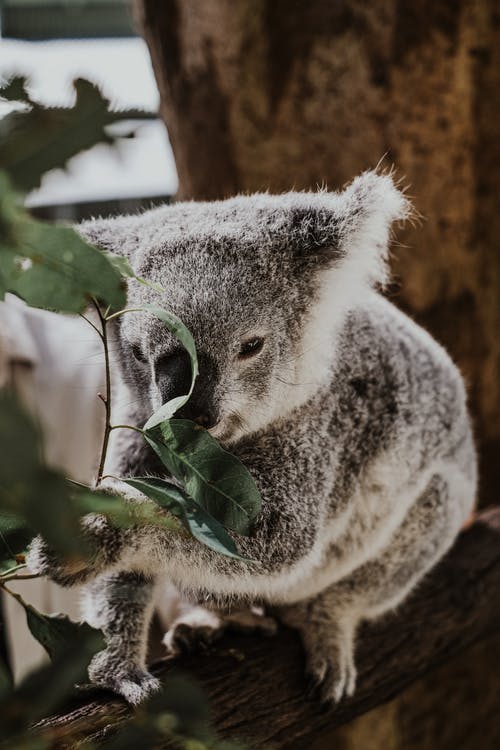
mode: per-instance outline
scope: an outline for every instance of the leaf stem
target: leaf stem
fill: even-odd
[[[21,595],[13,591],[2,583],[1,589],[4,591],[14,598],[26,609],[27,605],[27,604]]]
[[[10,581],[30,580],[42,577],[41,575],[36,573],[30,574],[17,574],[13,573],[12,575],[4,575],[0,577],[0,587],[4,588],[4,583]]]
[[[4,581],[6,577],[18,571],[27,567],[27,563],[19,563],[21,564],[17,564],[6,570],[1,574],[0,575],[0,579]]]
[[[133,312],[143,312],[145,311],[141,308],[125,308],[107,316],[105,319],[106,321],[110,321],[117,318],[126,313]]]
[[[81,313],[79,313],[79,316],[84,320],[94,329],[101,339],[102,341],[102,334],[100,330],[97,327],[88,317]]]
[[[144,430],[135,426],[124,424],[118,424],[116,425],[112,425],[110,426],[110,430],[121,429],[127,429],[135,431],[141,434],[141,435],[144,434]]]
[[[107,319],[102,312],[96,299],[92,297],[92,301],[100,321],[102,330],[101,337],[103,345],[105,362],[105,398],[100,393],[99,396],[104,403],[105,411],[105,424],[98,471],[96,476],[95,485],[97,487],[104,473],[104,467],[111,430],[111,380],[109,350],[108,344],[107,327]]]

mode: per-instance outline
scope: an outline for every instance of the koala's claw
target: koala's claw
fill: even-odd
[[[131,674],[118,679],[113,683],[112,690],[120,695],[130,704],[136,706],[143,702],[161,689],[161,681],[146,671],[138,670]]]
[[[89,677],[92,683],[99,686],[110,690],[120,695],[131,705],[137,705],[143,702],[161,689],[161,682],[146,670],[134,664],[127,664],[116,654],[107,650],[103,650],[94,656],[88,668]]]
[[[321,702],[327,706],[335,705],[345,697],[349,697],[354,694],[356,683],[356,670],[349,654],[343,653],[341,649],[335,649],[335,659],[328,658],[323,655],[313,654],[309,656],[307,673],[308,679],[307,696],[311,698],[315,695],[319,695]]]

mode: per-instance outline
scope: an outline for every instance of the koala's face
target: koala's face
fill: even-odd
[[[192,333],[197,349],[199,372],[191,399],[175,416],[191,419],[206,427],[221,441],[227,443],[266,424],[273,416],[285,386],[295,380],[295,366],[302,340],[300,333],[310,295],[306,290],[306,283],[298,286],[291,267],[284,268],[285,259],[280,259],[282,278],[278,264],[268,262],[242,239],[211,240],[209,250],[206,238],[191,234],[173,245],[165,240],[153,251],[150,245],[136,265],[137,273],[162,285],[166,293],[162,296],[139,284],[130,284],[129,301],[131,307],[153,302],[175,313]],[[130,314],[122,319],[119,332],[123,365],[126,370],[128,382],[136,383],[141,394],[149,399],[151,411],[174,397],[188,392],[191,379],[191,367],[188,354],[163,323],[150,314]]]
[[[130,283],[129,307],[152,303],[174,312],[191,331],[196,345],[200,370],[192,396],[176,416],[196,420],[224,443],[232,443],[243,435],[259,430],[308,400],[325,381],[333,363],[334,327],[350,304],[355,304],[369,283],[380,279],[390,220],[404,215],[408,204],[389,179],[368,173],[359,178],[343,193],[291,193],[281,196],[257,195],[210,203],[179,203],[138,216],[85,224],[81,232],[101,246],[127,253],[137,274],[162,286],[164,294],[137,283]],[[123,375],[144,407],[145,416],[173,397],[188,393],[191,377],[189,355],[164,325],[150,314],[132,313],[120,318],[118,336]]]

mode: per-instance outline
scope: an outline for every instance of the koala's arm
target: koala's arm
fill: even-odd
[[[212,551],[186,535],[179,535],[152,525],[127,529],[115,529],[101,517],[88,517],[85,522],[97,553],[85,569],[72,572],[59,557],[51,555],[40,540],[33,546],[29,559],[30,567],[53,578],[64,585],[82,583],[108,571],[138,571],[148,576],[161,570],[182,586],[195,588],[199,581],[216,594],[222,581],[222,591],[236,591],[240,582],[251,579],[248,592],[240,591],[242,595],[253,593],[254,580],[289,572],[296,567],[303,576],[308,572],[303,559],[313,555],[320,531],[324,527],[331,485],[317,481],[318,470],[315,450],[311,450],[310,456],[299,456],[293,461],[274,456],[269,444],[265,450],[248,451],[241,457],[253,476],[262,495],[262,509],[249,536],[233,535],[240,553],[256,563],[238,561]],[[146,445],[139,450],[135,435],[126,433],[120,440],[122,455],[120,469],[131,475],[142,473],[144,469]],[[120,494],[131,502],[141,502],[145,497],[120,481],[110,479],[103,484],[107,491]],[[133,441],[130,450],[126,447],[128,438]],[[129,460],[135,456],[136,464]]]

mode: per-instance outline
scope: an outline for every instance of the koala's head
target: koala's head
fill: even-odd
[[[293,192],[277,196],[259,194],[206,203],[174,203],[137,216],[87,222],[80,227],[81,234],[98,246],[127,255],[137,275],[161,285],[165,293],[131,282],[128,294],[129,307],[153,302],[177,314],[193,334],[197,349],[200,371],[191,399],[176,416],[197,420],[223,442],[230,443],[247,433],[259,430],[308,400],[323,385],[334,362],[335,332],[348,310],[358,304],[370,286],[384,281],[390,224],[408,215],[408,203],[389,176],[368,172],[355,179],[343,192]],[[188,392],[191,377],[189,357],[175,337],[151,314],[130,314],[120,317],[117,334],[124,377],[144,407],[145,416],[171,398]]]

